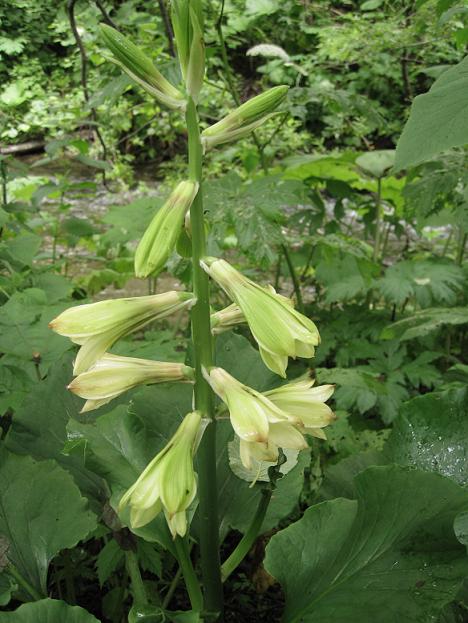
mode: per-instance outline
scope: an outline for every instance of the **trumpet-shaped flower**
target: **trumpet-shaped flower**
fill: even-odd
[[[315,347],[319,344],[320,338],[317,328],[313,322],[294,308],[290,300],[276,293],[273,288],[265,288],[245,277],[227,262],[221,259],[209,258],[204,258],[201,264],[208,273],[225,291],[238,306],[244,315],[252,333],[259,346],[260,353],[266,366],[274,372],[284,377],[289,357],[314,357]]]
[[[307,433],[320,438],[326,438],[322,429],[334,419],[334,415],[329,407],[323,403],[333,394],[334,386],[326,385],[313,388],[313,380],[304,378],[267,392],[261,393],[241,383],[221,368],[217,367],[202,372],[215,393],[221,398],[228,408],[232,425],[240,440],[240,457],[245,467],[250,468],[253,461],[265,461],[274,462],[278,459],[278,447],[300,450],[308,446],[303,435]]]
[[[137,248],[135,256],[135,273],[137,277],[144,278],[153,273],[159,272],[164,266],[175,246],[182,229],[185,216],[191,205],[198,191],[198,183],[189,181],[180,182],[166,202],[156,214],[145,232]]]
[[[191,293],[172,291],[162,294],[140,297],[109,300],[69,308],[48,324],[56,333],[69,337],[74,343],[82,345],[75,360],[74,371],[75,375],[85,372],[92,365],[121,337],[140,329],[151,321],[163,318],[183,308],[192,306],[196,300]]]
[[[272,390],[265,392],[265,396],[269,398],[274,404],[288,414],[295,421],[299,420],[304,428],[304,432],[320,438],[326,439],[322,429],[332,422],[336,418],[331,409],[325,402],[330,398],[334,391],[335,387],[330,384],[314,387],[314,380],[308,377],[304,377]]]
[[[128,357],[118,356],[107,353],[102,357],[87,371],[82,373],[71,382],[67,389],[87,400],[81,412],[87,412],[106,404],[119,395],[139,385],[169,382],[189,382],[193,380],[193,369],[181,363],[164,362]]]
[[[200,435],[201,413],[194,411],[185,416],[183,421],[172,438],[148,465],[134,484],[127,491],[121,499],[119,506],[119,512],[123,511],[126,507],[130,507],[130,525],[134,528],[138,528],[150,523],[163,509],[169,527],[174,538],[178,535],[184,536],[187,529],[186,511],[192,502],[196,494],[197,484],[193,464],[193,457]]]
[[[272,116],[273,111],[279,106],[286,96],[289,86],[282,85],[272,88],[249,100],[234,110],[221,120],[203,131],[201,135],[202,143],[205,149],[213,147],[217,145],[235,140],[246,136],[261,125]]]
[[[276,405],[265,395],[241,383],[221,368],[215,367],[204,371],[204,375],[215,393],[221,398],[228,408],[232,425],[240,440],[240,454],[243,464],[248,468],[251,464],[251,457],[274,461],[278,454],[278,447],[301,450],[308,446],[297,425],[301,423],[293,418]]]
[[[135,82],[161,102],[173,109],[185,109],[185,101],[184,97],[155,67],[150,59],[135,45],[126,37],[113,28],[102,23],[100,26],[102,36],[105,43],[114,56],[111,60],[116,64]]]

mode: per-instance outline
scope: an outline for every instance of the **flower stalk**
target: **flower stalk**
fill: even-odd
[[[199,190],[192,203],[190,211],[190,219],[192,231],[192,261],[193,291],[197,301],[191,311],[192,325],[192,338],[194,350],[195,368],[194,405],[209,422],[202,439],[197,454],[197,460],[199,480],[199,511],[201,564],[205,595],[205,609],[210,612],[223,612],[223,598],[220,565],[219,540],[218,497],[216,471],[216,425],[214,417],[214,395],[202,372],[203,368],[210,368],[213,364],[213,345],[211,331],[209,288],[208,276],[200,265],[200,260],[205,254],[206,247],[202,187],[202,161],[203,157],[198,116],[195,101],[190,96],[187,103],[186,118],[188,133],[188,157],[189,179],[199,184]]]

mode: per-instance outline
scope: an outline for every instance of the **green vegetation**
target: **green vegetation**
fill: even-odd
[[[459,623],[468,620],[468,441],[468,265],[465,258],[468,232],[468,8],[459,0],[229,0],[89,1],[0,1],[0,623],[272,622]]]

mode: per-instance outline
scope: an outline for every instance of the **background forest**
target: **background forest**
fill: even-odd
[[[241,466],[231,431],[220,426],[219,464],[221,537],[226,556],[246,531],[265,486],[275,489],[257,541],[225,586],[226,621],[345,623],[461,623],[468,620],[468,492],[468,302],[466,248],[468,229],[468,59],[468,6],[464,0],[205,0],[206,77],[198,108],[203,128],[213,123],[242,102],[277,84],[291,87],[278,112],[250,136],[206,152],[204,192],[209,256],[223,256],[250,278],[272,285],[318,325],[322,339],[314,359],[290,362],[289,380],[310,369],[319,382],[337,385],[331,403],[338,419],[326,429],[327,440],[310,439],[310,448],[291,457],[274,484],[265,473],[254,479]],[[185,389],[165,384],[137,389],[90,413],[79,413],[84,402],[67,391],[75,347],[47,327],[49,322],[72,304],[191,288],[190,239],[181,237],[162,274],[136,280],[132,264],[138,240],[186,167],[187,130],[179,113],[161,106],[110,61],[98,24],[111,24],[139,45],[173,84],[180,82],[169,9],[164,1],[0,0],[0,623],[201,621],[199,613],[178,613],[190,607],[175,555],[156,529],[137,535],[121,525],[114,504],[147,464],[190,398]],[[119,342],[111,352],[174,362],[190,362],[188,315],[182,312]],[[273,374],[264,366],[244,325],[216,338],[216,361],[241,381],[263,392],[274,386]],[[352,503],[354,543],[364,557],[348,579],[335,583],[320,550],[331,556]],[[149,594],[146,609],[127,615],[135,599],[135,565]],[[359,556],[341,549],[334,562],[349,570]],[[212,288],[217,310],[229,303],[221,289]],[[327,590],[316,596],[311,588],[323,582]],[[192,552],[197,562],[196,532]]]

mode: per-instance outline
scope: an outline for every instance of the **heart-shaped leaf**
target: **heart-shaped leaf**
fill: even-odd
[[[396,466],[370,467],[355,478],[356,500],[337,499],[310,507],[301,519],[273,537],[267,549],[266,568],[281,583],[286,594],[286,608],[283,621],[287,623],[349,623],[356,620],[362,623],[394,623],[399,620],[411,623],[434,620],[442,607],[453,599],[468,570],[466,552],[454,535],[453,522],[458,513],[468,508],[468,493],[453,481],[436,474],[422,472]]]
[[[41,593],[46,594],[46,586],[48,565],[53,557],[63,549],[73,547],[96,527],[96,517],[87,507],[87,502],[81,495],[71,476],[53,460],[38,462],[28,456],[17,456],[0,447],[0,533],[9,541],[8,559],[30,583]]]
[[[13,612],[8,612],[0,613],[0,623],[99,623],[98,619],[82,608],[75,606],[71,606],[62,601],[49,599],[45,599],[32,603],[28,603],[23,605]]]

